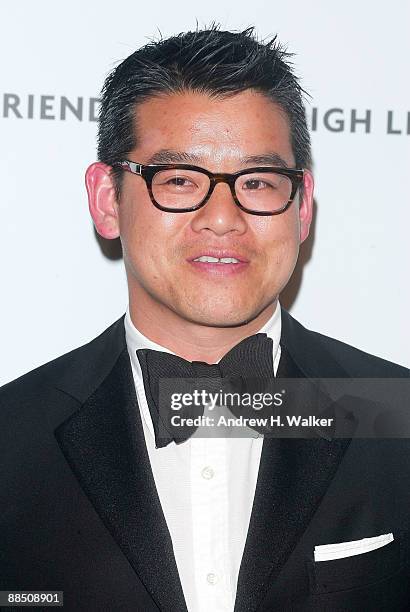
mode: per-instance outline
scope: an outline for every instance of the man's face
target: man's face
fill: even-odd
[[[131,302],[153,312],[171,312],[184,320],[207,326],[236,326],[252,320],[272,305],[289,280],[296,263],[300,242],[307,237],[311,216],[312,182],[310,174],[305,178],[305,195],[300,207],[298,197],[284,213],[273,216],[258,216],[247,213],[237,208],[227,184],[217,184],[212,195],[204,207],[193,212],[171,213],[158,210],[151,202],[145,182],[141,177],[125,172],[117,212]],[[152,98],[138,106],[136,114],[137,145],[127,158],[141,164],[166,162],[165,152],[172,152],[174,161],[177,153],[185,155],[179,162],[200,166],[212,172],[236,172],[247,167],[273,165],[268,163],[243,162],[248,156],[265,156],[273,153],[283,159],[289,167],[294,167],[295,162],[291,146],[288,121],[283,112],[262,94],[247,90],[230,98],[215,100],[204,94],[187,92]],[[240,259],[241,264],[193,262],[202,255],[220,256]]]

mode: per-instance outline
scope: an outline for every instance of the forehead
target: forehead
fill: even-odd
[[[137,143],[134,153],[139,157],[138,162],[146,163],[152,157],[164,150],[172,150],[185,152],[205,164],[211,170],[216,169],[223,162],[226,168],[228,163],[234,168],[235,163],[247,156],[274,153],[283,158],[288,165],[294,165],[288,118],[283,110],[263,94],[251,90],[247,90],[230,97],[213,98],[206,94],[191,92],[155,96],[138,105],[135,115],[135,124]]]

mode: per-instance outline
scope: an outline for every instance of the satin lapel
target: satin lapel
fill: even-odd
[[[175,612],[187,611],[174,556],[171,540],[156,489],[146,448],[128,353],[126,348],[120,355],[109,375],[76,413],[56,429],[56,438],[69,464],[95,509],[160,609]]]
[[[269,439],[265,438],[263,446],[254,501],[247,538],[239,574],[235,608],[235,612],[254,612],[261,603],[267,591],[285,564],[289,556],[306,529],[327,489],[349,444],[351,439]],[[293,378],[304,376],[304,374],[283,343],[281,360],[277,376]]]

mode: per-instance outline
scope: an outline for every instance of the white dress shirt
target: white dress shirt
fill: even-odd
[[[143,348],[172,352],[147,338],[134,327],[128,309],[125,318],[126,341],[130,358],[147,449],[155,482],[165,519],[172,539],[174,554],[187,606],[189,612],[233,612],[239,571],[249,524],[258,473],[263,440],[263,436],[231,438],[193,437],[178,445],[173,441],[166,447],[156,449],[153,425],[146,399],[141,369],[135,350]],[[274,373],[276,373],[280,358],[281,313],[279,302],[270,320],[258,332],[266,333],[273,341]]]

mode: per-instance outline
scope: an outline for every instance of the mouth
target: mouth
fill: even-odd
[[[247,268],[250,262],[246,258],[239,254],[226,251],[224,252],[203,252],[187,260],[195,269],[203,273],[210,274],[217,276],[224,276],[241,272]]]

